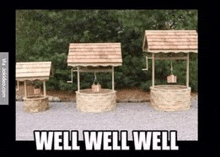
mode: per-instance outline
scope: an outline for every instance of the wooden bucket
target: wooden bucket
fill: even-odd
[[[39,88],[34,88],[34,93],[35,95],[39,95],[41,93],[41,89]]]
[[[101,85],[99,84],[93,84],[92,87],[92,92],[100,92],[101,90]]]
[[[177,76],[175,76],[172,74],[167,77],[167,82],[170,83],[176,83],[177,81]]]

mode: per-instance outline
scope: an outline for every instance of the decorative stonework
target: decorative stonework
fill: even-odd
[[[24,111],[29,112],[39,112],[49,109],[48,98],[49,97],[37,96],[31,96],[27,98],[26,98],[24,102]]]
[[[151,106],[156,109],[160,111],[175,111],[188,110],[190,107],[191,102],[190,104],[191,95],[190,97],[191,89],[192,88],[186,88],[186,86],[176,85],[157,85],[153,87],[150,87],[151,91],[150,96]]]
[[[116,91],[115,91],[108,89],[101,89],[101,92],[97,93],[92,92],[92,89],[83,89],[85,90],[80,90],[80,92],[77,91],[76,94],[76,108],[84,112],[101,112],[114,110],[116,107]]]

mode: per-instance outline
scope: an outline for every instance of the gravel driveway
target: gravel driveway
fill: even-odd
[[[132,140],[132,130],[177,130],[177,140],[198,140],[198,109],[196,105],[193,105],[190,109],[186,111],[174,112],[159,112],[155,110],[149,106],[149,102],[143,103],[118,103],[116,109],[110,112],[96,113],[86,113],[76,110],[76,103],[66,102],[49,102],[50,109],[46,111],[37,113],[27,113],[23,111],[23,102],[17,100],[16,105],[16,140],[34,140],[33,135],[34,130],[79,130],[79,140],[83,140],[82,131],[85,130],[128,130],[128,140]]]

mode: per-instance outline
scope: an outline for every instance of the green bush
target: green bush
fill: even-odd
[[[142,50],[143,39],[145,30],[168,29],[197,29],[197,10],[16,10],[16,61],[18,62],[22,61],[26,62],[31,61],[51,61],[54,69],[54,76],[47,81],[47,89],[54,90],[58,89],[72,91],[77,90],[77,76],[74,72],[72,85],[66,82],[70,80],[70,67],[67,66],[67,59],[69,43],[78,42],[121,42],[123,65],[115,68],[115,88],[140,87],[141,89],[148,90],[151,85],[151,61],[149,61],[149,71],[142,71],[142,69],[146,67],[145,60]],[[166,78],[170,73],[170,61],[156,61],[155,64],[156,69],[155,74],[155,84],[166,83]],[[190,54],[190,83],[189,83],[193,90],[197,91],[198,87],[197,82],[197,61],[198,59],[197,54]],[[185,74],[186,70],[185,62],[173,62],[174,69],[173,73],[178,76],[178,84],[185,84],[186,78]],[[90,88],[94,79],[94,75],[90,73],[82,73],[80,79],[81,79],[80,88]],[[98,75],[99,81],[104,88],[111,88],[111,74],[103,73]]]
[[[145,81],[147,82],[141,82],[140,88],[143,90],[149,91],[149,89],[152,85],[152,81],[150,80]]]

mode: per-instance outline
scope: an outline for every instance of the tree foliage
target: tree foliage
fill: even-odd
[[[123,66],[115,68],[115,84],[116,88],[131,87],[139,87],[148,90],[151,85],[151,68],[147,72],[141,71],[145,66],[145,59],[143,55],[142,48],[143,38],[145,30],[184,29],[188,30],[195,29],[197,30],[197,10],[16,10],[16,61],[52,61],[54,69],[54,77],[50,78],[47,84],[48,89],[60,89],[73,91],[77,89],[76,74],[74,74],[74,83],[69,85],[66,81],[70,80],[70,67],[67,66],[67,56],[69,43],[78,42],[121,42],[122,48]],[[169,61],[157,61],[156,63],[155,84],[162,84],[166,82],[166,77],[169,73],[170,63]],[[191,55],[190,68],[190,85],[193,90],[197,90],[197,55]],[[178,75],[178,84],[184,84],[186,80],[186,69],[185,62],[180,62],[176,61],[173,65],[175,74]],[[83,73],[81,76],[81,88],[87,88],[91,86],[94,78],[93,74]],[[111,88],[111,75],[106,73],[101,73],[97,75],[99,80],[103,87]],[[152,67],[150,62],[148,67]]]

